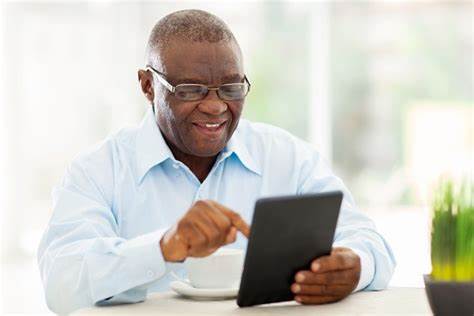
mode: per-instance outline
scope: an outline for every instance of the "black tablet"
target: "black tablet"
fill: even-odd
[[[343,195],[340,191],[322,193],[268,198],[259,199],[256,203],[251,228],[237,301],[238,306],[242,307],[277,302],[293,300],[294,296],[290,289],[297,271],[310,268],[311,261],[318,257],[329,254],[331,250],[336,226]]]

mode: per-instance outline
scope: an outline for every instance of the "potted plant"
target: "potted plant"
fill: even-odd
[[[452,180],[442,180],[435,192],[433,207],[433,213],[431,233],[431,254],[432,274],[424,276],[425,288],[431,309],[435,315],[474,315],[474,187],[471,181],[466,181],[460,186],[456,187]]]

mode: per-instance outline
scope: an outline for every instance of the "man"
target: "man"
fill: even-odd
[[[48,305],[53,311],[62,313],[93,304],[101,305],[144,301],[148,292],[168,289],[171,271],[183,275],[182,261],[189,257],[208,256],[222,246],[245,248],[255,201],[261,196],[342,190],[344,195],[332,253],[313,261],[310,269],[297,272],[291,288],[297,301],[303,304],[319,304],[340,300],[354,291],[363,289],[376,290],[385,288],[393,272],[394,260],[392,253],[369,219],[356,210],[352,197],[341,181],[333,175],[319,154],[306,143],[277,128],[240,119],[245,97],[251,86],[244,72],[241,50],[230,30],[219,18],[203,11],[187,10],[173,13],[160,20],[152,30],[147,47],[147,67],[137,73],[141,88],[151,105],[140,127],[120,131],[72,162],[62,181],[53,191],[54,212],[39,249],[39,262]]]

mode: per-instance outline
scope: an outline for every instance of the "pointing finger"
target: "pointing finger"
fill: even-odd
[[[248,238],[250,234],[250,228],[248,224],[243,220],[239,214],[233,211],[225,206],[218,203],[214,201],[208,201],[211,203],[225,214],[231,221],[233,226],[235,226],[244,236]]]

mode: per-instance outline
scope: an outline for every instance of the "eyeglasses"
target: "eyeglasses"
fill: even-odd
[[[159,81],[177,98],[184,101],[197,101],[205,98],[211,90],[215,90],[220,99],[227,101],[236,101],[244,99],[250,90],[251,85],[246,76],[244,76],[244,83],[232,83],[220,85],[219,87],[210,87],[200,84],[179,84],[175,86],[171,85],[165,78],[165,75],[148,65],[146,68],[156,74]]]

